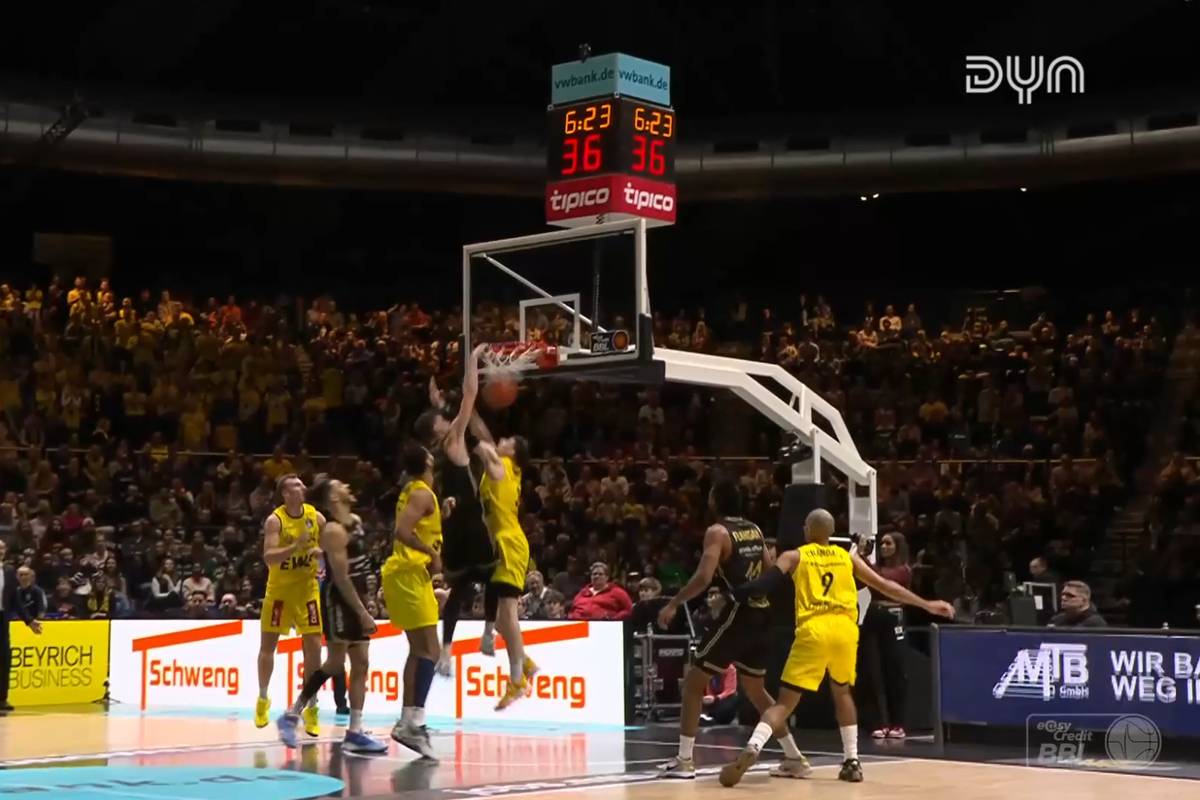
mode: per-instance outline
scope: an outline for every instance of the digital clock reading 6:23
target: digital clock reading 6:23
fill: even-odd
[[[547,163],[549,179],[561,180],[607,173],[631,174],[664,181],[672,181],[674,170],[674,145],[676,137],[676,117],[673,110],[626,98],[609,98],[553,108],[548,113],[548,142]]]

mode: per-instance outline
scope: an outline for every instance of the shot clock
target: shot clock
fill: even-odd
[[[548,115],[548,135],[547,158],[548,180],[557,181],[608,173],[624,173],[669,182],[674,180],[674,154],[677,131],[676,115],[673,110],[624,97],[589,101],[551,109]]]
[[[670,107],[669,68],[617,53],[554,66],[551,84],[552,103],[547,113],[547,182],[545,194],[546,219],[552,225],[577,226],[608,220],[642,218],[652,225],[673,224],[675,219],[674,159],[679,124],[674,110]]]

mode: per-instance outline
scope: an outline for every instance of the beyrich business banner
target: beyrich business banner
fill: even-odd
[[[142,709],[177,707],[252,708],[258,692],[257,661],[260,636],[258,620],[197,622],[182,620],[134,620],[113,622],[111,697]],[[624,677],[623,624],[565,621],[561,622],[526,622],[522,626],[527,652],[542,670],[533,680],[526,698],[504,712],[507,720],[624,724]],[[427,703],[429,715],[462,719],[493,719],[493,708],[507,687],[507,651],[499,649],[494,659],[478,652],[483,622],[463,620],[456,630],[452,678],[436,678]],[[399,714],[404,664],[409,652],[405,635],[383,622],[371,642],[366,713]],[[293,636],[280,639],[270,689],[272,708],[279,712],[292,702],[302,687],[304,664],[300,638]],[[317,697],[323,708],[334,708],[329,683]]]
[[[1200,636],[1185,635],[1081,633],[1049,628],[1042,632],[1024,632],[950,627],[939,628],[939,668],[943,722],[1024,727],[1030,715],[1081,714],[1140,714],[1152,720],[1165,735],[1200,736]]]
[[[9,681],[9,701],[18,707],[88,703],[104,698],[108,672],[110,623],[106,621],[43,621],[42,635],[36,635],[20,622],[11,623],[11,669]]]

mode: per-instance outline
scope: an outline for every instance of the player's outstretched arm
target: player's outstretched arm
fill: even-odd
[[[714,525],[709,527],[705,535],[702,554],[695,571],[689,580],[679,591],[660,611],[658,619],[660,627],[667,628],[681,607],[707,589],[712,582],[714,574],[722,559],[728,538],[723,526]]]
[[[473,349],[466,360],[464,376],[462,387],[462,397],[457,415],[451,424],[451,439],[456,442],[461,441],[471,419],[474,415],[475,406],[479,388],[479,362],[480,356],[487,344],[480,344]]]
[[[481,440],[476,447],[476,452],[483,458],[488,476],[494,481],[503,480],[506,476],[503,460],[492,443],[485,441]]]
[[[786,582],[789,575],[793,573],[800,563],[800,554],[798,550],[788,550],[777,557],[773,565],[765,569],[760,577],[734,589],[733,594],[736,600],[740,602],[752,597],[762,597],[770,594],[779,586]]]
[[[872,589],[878,591],[894,601],[923,609],[933,615],[949,618],[954,618],[954,609],[948,602],[937,600],[928,600],[919,596],[897,583],[879,575],[856,553],[851,552],[850,556],[853,564],[855,577]]]
[[[495,440],[483,419],[479,416],[478,411],[472,415],[469,424],[469,430],[482,442],[490,444],[494,444]]]
[[[279,541],[281,530],[281,524],[276,514],[270,514],[264,523],[263,561],[268,565],[278,565],[290,558],[300,545],[302,538],[298,538],[292,545],[280,546]]]

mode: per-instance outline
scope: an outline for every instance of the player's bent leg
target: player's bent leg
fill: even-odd
[[[496,584],[500,597],[497,619],[497,627],[504,638],[509,655],[510,669],[508,685],[504,694],[494,709],[500,712],[525,695],[529,682],[529,678],[539,670],[532,660],[525,656],[523,641],[519,623],[518,602],[520,590],[512,584]]]
[[[435,610],[432,624],[417,628],[409,628],[406,632],[409,644],[409,653],[405,666],[404,689],[404,706],[401,717],[394,726],[391,733],[392,739],[418,753],[426,759],[436,759],[425,723],[425,704],[435,671],[435,661],[439,646],[437,635]]]
[[[254,723],[257,728],[262,728],[269,724],[269,714],[270,702],[268,694],[270,680],[273,672],[275,655],[279,634],[275,632],[262,631],[260,641],[260,647],[257,659],[257,668],[259,683],[259,693],[256,703],[254,715]]]
[[[305,732],[309,737],[318,737],[320,732],[319,721],[319,711],[317,707],[317,692],[330,676],[322,670],[323,661],[321,655],[321,634],[319,628],[314,632],[302,629],[302,651],[305,659],[304,670],[306,688],[310,681],[316,681],[316,690],[307,699],[302,714]]]
[[[672,779],[691,779],[695,778],[694,747],[695,739],[698,729],[704,694],[708,683],[715,674],[708,671],[699,664],[692,663],[684,677],[681,693],[681,704],[679,749],[676,755],[658,766],[660,777]]]
[[[787,733],[787,721],[793,712],[800,699],[799,687],[781,684],[779,698],[762,715],[758,724],[754,730],[747,745],[734,761],[722,768],[719,779],[723,786],[731,787],[737,784],[748,770],[755,764],[762,748],[772,736],[780,736]],[[803,765],[796,764],[797,771],[803,771]],[[787,675],[786,665],[783,675]]]
[[[863,778],[863,771],[858,755],[857,743],[858,731],[856,707],[853,696],[853,685],[849,682],[837,682],[831,673],[830,689],[843,746],[844,762],[838,776],[840,780],[851,782],[861,782]]]
[[[370,735],[363,730],[362,717],[369,673],[368,642],[360,641],[349,644],[349,655],[351,666],[351,675],[349,683],[350,720],[343,742],[343,751],[374,754],[386,753],[388,748],[386,743]]]
[[[782,721],[782,731],[775,730],[776,737],[784,752],[784,759],[769,772],[772,777],[796,778],[806,778],[811,772],[811,765],[796,744],[788,726],[790,711]],[[763,676],[754,674],[741,664],[735,662],[738,672],[739,684],[747,698],[755,705],[761,716],[774,705],[775,701],[766,690]],[[800,693],[794,693],[798,703]]]

